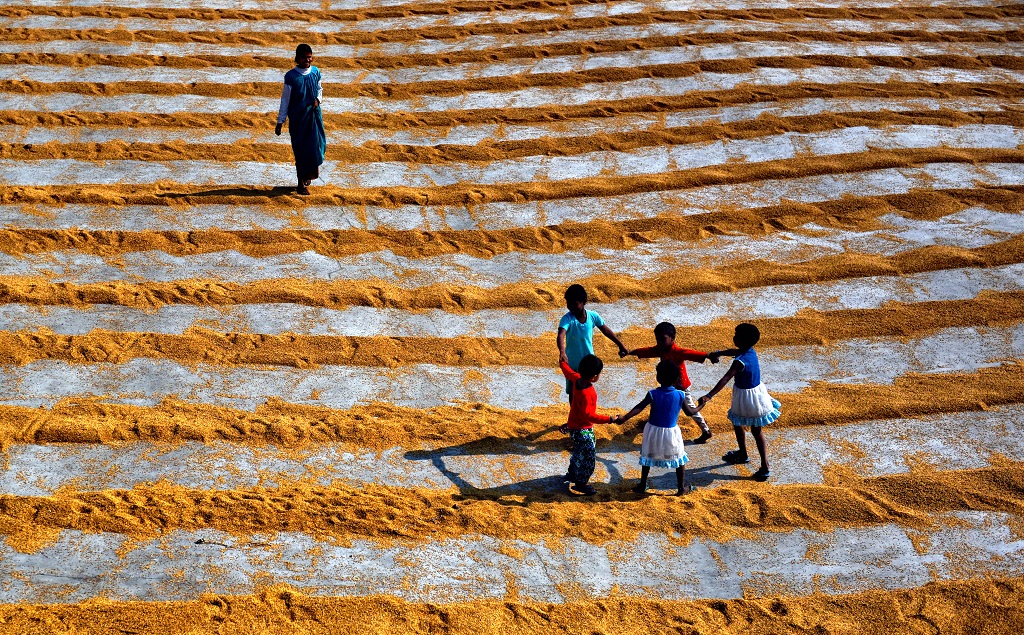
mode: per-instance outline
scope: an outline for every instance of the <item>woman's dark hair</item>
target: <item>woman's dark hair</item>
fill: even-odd
[[[569,286],[564,295],[566,301],[578,301],[584,303],[588,301],[587,293],[583,286],[578,284],[574,284]]]
[[[658,383],[662,386],[669,386],[674,384],[681,378],[681,371],[679,366],[674,362],[670,360],[663,360],[656,365],[656,375]]]
[[[755,325],[748,323],[741,323],[736,327],[734,340],[737,346],[742,349],[748,349],[756,345],[760,338],[760,334],[759,330]]]
[[[298,45],[296,49],[295,56],[295,60],[298,61],[300,57],[307,55],[307,54],[312,55],[313,51],[310,45],[304,43]]]
[[[663,334],[667,335],[673,339],[676,337],[676,329],[672,323],[666,322],[661,322],[654,327],[654,336],[659,337]]]
[[[589,354],[582,358],[579,364],[578,372],[582,378],[587,379],[600,374],[603,369],[603,362],[597,355]]]

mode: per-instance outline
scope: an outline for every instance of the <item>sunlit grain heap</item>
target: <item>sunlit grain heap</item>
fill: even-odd
[[[168,0],[10,0],[0,16],[0,633],[524,632],[1019,632],[1024,623],[1024,70],[1024,5],[1004,0]],[[766,484],[718,458],[735,444],[723,397],[704,410],[716,436],[689,449],[692,495],[673,497],[674,474],[655,468],[652,497],[635,495],[639,439],[635,423],[599,427],[595,498],[570,496],[564,482],[566,408],[554,339],[565,287],[585,284],[595,308],[631,347],[651,344],[654,323],[672,321],[684,347],[727,348],[736,322],[755,321],[765,382],[783,405],[783,418],[767,430],[774,472]],[[311,44],[324,79],[328,159],[309,197],[295,195],[290,146],[273,132],[283,75],[299,42]],[[656,385],[651,362],[625,361],[598,335],[606,368],[597,387],[602,412],[623,412]],[[690,365],[696,396],[712,388],[724,367]]]

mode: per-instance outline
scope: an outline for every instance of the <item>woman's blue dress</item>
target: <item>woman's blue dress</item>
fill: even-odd
[[[288,109],[289,132],[295,160],[297,176],[301,182],[318,178],[320,165],[325,161],[326,139],[321,110],[315,103],[320,87],[321,73],[314,65],[307,74],[303,75],[296,69],[292,69],[285,75],[284,82],[291,87]]]

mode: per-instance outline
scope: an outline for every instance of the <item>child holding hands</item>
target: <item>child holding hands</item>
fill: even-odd
[[[623,357],[629,352],[621,341],[596,312],[585,310],[588,299],[587,291],[580,284],[572,284],[566,291],[564,295],[568,311],[559,322],[556,340],[561,361],[566,362],[573,371],[580,370],[579,364],[585,356],[594,355],[593,340],[593,331],[596,327],[619,348],[619,356]],[[566,381],[566,391],[572,403],[572,382]]]
[[[684,465],[688,460],[682,435],[677,424],[680,411],[692,416],[703,406],[691,406],[692,402],[684,392],[676,387],[681,373],[679,366],[669,360],[663,360],[656,366],[657,380],[661,387],[648,392],[644,399],[629,412],[618,419],[620,423],[630,420],[650,405],[651,413],[643,432],[640,462],[642,479],[634,491],[643,495],[647,490],[649,473],[652,466],[672,468],[676,469],[677,495],[683,495],[694,489],[684,486]]]
[[[727,416],[733,424],[739,449],[730,451],[721,458],[729,464],[740,464],[749,462],[746,446],[744,427],[749,426],[761,460],[761,466],[753,475],[756,480],[766,480],[770,475],[766,446],[762,428],[776,421],[780,416],[781,403],[771,397],[761,380],[757,355],[753,348],[760,338],[759,330],[754,324],[742,323],[735,328],[734,341],[736,348],[709,353],[708,357],[714,361],[720,356],[731,356],[735,358],[730,368],[718,383],[706,394],[699,399],[699,405],[703,407],[708,402],[731,381],[735,379],[731,406]]]
[[[685,361],[692,361],[702,363],[709,358],[707,353],[681,347],[675,343],[676,329],[673,324],[666,322],[661,322],[654,327],[655,346],[635,349],[627,353],[641,359],[659,357],[663,361],[671,361],[679,367],[679,379],[673,386],[684,393],[687,415],[691,417],[701,430],[701,435],[693,440],[693,443],[706,443],[712,436],[709,426],[701,414],[689,391],[691,384],[686,368]]]
[[[567,381],[572,387],[570,393],[571,404],[567,423],[560,427],[562,432],[571,435],[572,447],[567,478],[574,486],[575,492],[585,495],[592,495],[597,491],[588,482],[595,469],[596,459],[596,441],[593,429],[593,424],[604,424],[616,422],[617,418],[596,414],[597,395],[593,385],[598,379],[603,368],[603,360],[592,354],[583,357],[579,363],[579,371],[574,370],[564,359],[560,359],[560,367]]]

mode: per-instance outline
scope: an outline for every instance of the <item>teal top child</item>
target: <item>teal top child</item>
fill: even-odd
[[[593,330],[596,328],[619,347],[619,357],[628,355],[628,350],[611,329],[607,327],[600,315],[585,308],[588,298],[586,290],[580,284],[573,284],[566,291],[564,295],[568,311],[560,320],[557,333],[557,344],[561,361],[565,361],[573,370],[578,371],[580,361],[588,355],[594,355],[593,340]],[[566,392],[572,401],[572,382],[566,381]]]

